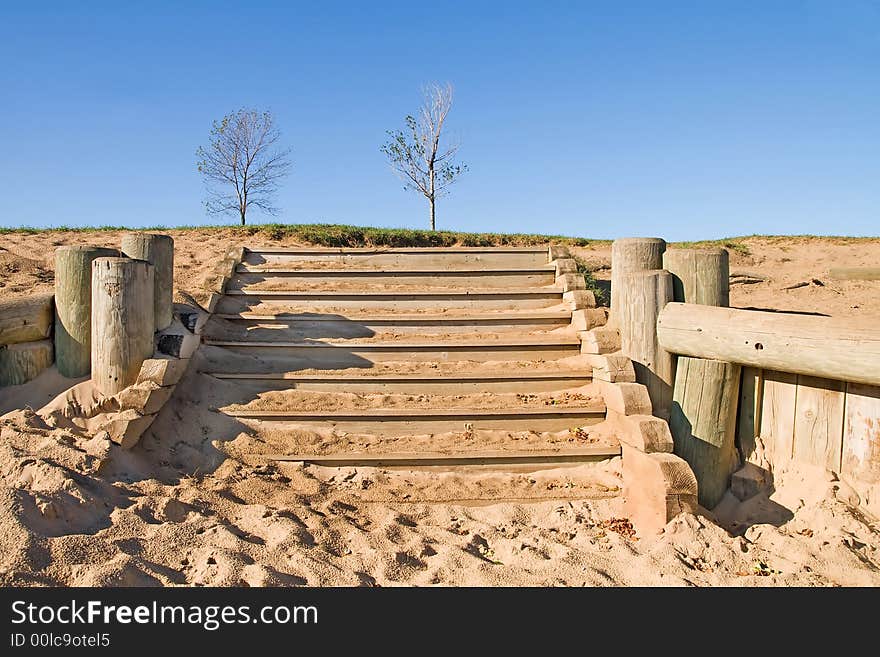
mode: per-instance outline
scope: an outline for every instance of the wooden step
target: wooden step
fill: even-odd
[[[560,329],[571,325],[571,310],[540,311],[461,314],[398,314],[376,315],[316,313],[262,315],[238,313],[215,314],[205,328],[205,335],[212,338],[216,332],[231,338],[238,335],[243,339],[301,341],[305,339],[349,338],[368,337],[383,333],[428,335],[433,334],[493,332],[512,332],[527,333]]]
[[[592,380],[589,375],[572,372],[539,372],[527,371],[492,374],[481,374],[467,373],[443,377],[420,374],[375,375],[365,374],[336,374],[302,375],[294,372],[276,374],[272,373],[254,374],[218,372],[205,372],[209,376],[245,387],[249,390],[262,391],[293,389],[311,391],[404,394],[471,394],[481,392],[508,393],[530,393],[562,390],[588,385]]]
[[[513,409],[364,409],[345,411],[324,411],[319,414],[314,412],[242,410],[221,411],[227,415],[238,419],[309,428],[337,427],[352,433],[362,432],[384,435],[431,434],[465,430],[469,426],[473,431],[492,430],[552,432],[577,427],[597,424],[605,420],[605,405],[599,402],[587,406],[574,408],[540,407],[524,407]]]
[[[262,458],[266,460],[284,462],[296,461],[331,467],[407,467],[468,466],[560,464],[590,462],[600,461],[620,455],[621,451],[619,445],[600,445],[591,447],[569,448],[561,450],[536,450],[532,451],[488,450],[463,451],[452,454],[437,452],[415,453],[382,453],[359,452],[318,455],[312,454],[278,454],[254,455],[250,458]]]
[[[539,339],[499,339],[494,341],[452,342],[433,341],[415,342],[383,342],[361,343],[350,341],[342,343],[233,340],[203,339],[204,344],[226,348],[236,352],[252,354],[257,353],[264,358],[296,358],[320,363],[321,369],[343,369],[347,367],[364,367],[365,362],[407,361],[418,362],[440,362],[458,360],[467,360],[481,362],[501,360],[552,360],[578,355],[580,351],[580,340],[576,337],[565,336]]]
[[[275,290],[281,289],[277,285],[284,284],[284,290],[315,289],[317,285],[322,289],[336,289],[343,285],[347,289],[357,285],[372,286],[403,286],[415,288],[464,287],[478,287],[482,289],[509,288],[525,288],[552,285],[555,280],[555,266],[547,266],[527,268],[481,269],[388,270],[380,269],[308,269],[251,267],[240,265],[235,276],[227,289],[256,289],[268,283],[273,284]]]
[[[326,266],[331,262],[339,268],[356,267],[407,269],[447,269],[452,267],[469,268],[480,266],[491,268],[546,266],[549,260],[548,247],[506,248],[464,248],[406,248],[372,249],[284,249],[264,248],[246,251],[243,261],[244,265],[277,265],[311,267],[311,265]]]
[[[375,311],[382,309],[389,311],[411,311],[419,309],[429,312],[447,309],[473,308],[483,310],[519,310],[545,308],[562,303],[562,289],[554,287],[538,288],[515,288],[499,290],[446,290],[417,291],[398,293],[384,293],[352,291],[339,292],[329,291],[269,291],[229,290],[217,305],[216,312],[223,314],[237,314],[258,306],[269,308],[280,303],[286,306],[295,306],[298,313],[301,309],[317,310],[338,309],[341,314],[353,311]]]

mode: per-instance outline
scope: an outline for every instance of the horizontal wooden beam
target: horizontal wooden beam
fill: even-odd
[[[852,320],[818,316],[745,310],[678,303],[669,303],[660,314],[657,324],[659,342],[664,349],[679,355],[726,361],[766,369],[874,385],[880,385],[880,329],[854,327]]]
[[[268,454],[263,457],[273,461],[298,461],[333,467],[352,466],[424,467],[433,466],[521,464],[525,465],[579,462],[601,460],[620,455],[620,445],[603,445],[592,447],[560,450],[506,451],[502,450],[469,452],[461,451],[449,454],[435,452],[415,453],[370,453],[366,452],[340,453],[322,455],[312,454]]]

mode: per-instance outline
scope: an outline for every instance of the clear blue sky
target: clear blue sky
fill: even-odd
[[[271,109],[294,152],[294,171],[279,195],[280,221],[427,227],[426,201],[401,187],[379,150],[387,129],[398,127],[418,103],[420,86],[429,80],[451,81],[457,89],[449,127],[462,141],[461,158],[471,169],[438,206],[438,228],[470,230],[537,231],[596,237],[655,234],[673,240],[755,233],[880,234],[880,6],[877,0],[709,2],[444,2],[12,2],[0,0],[0,118],[1,225],[168,225],[218,223],[204,213],[194,150],[207,139],[211,121],[240,106]]]

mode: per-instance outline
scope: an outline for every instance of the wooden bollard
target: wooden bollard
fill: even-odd
[[[63,377],[76,378],[88,375],[91,368],[91,328],[92,262],[98,257],[114,257],[119,255],[119,251],[115,249],[90,246],[62,246],[55,250],[55,328],[54,333],[55,355],[58,371]]]
[[[663,267],[673,275],[673,289],[674,301],[713,306],[729,307],[729,255],[726,249],[668,249],[663,256]]]
[[[99,392],[107,396],[114,395],[135,382],[143,361],[153,355],[154,345],[154,279],[153,266],[145,261],[126,258],[98,258],[93,262],[92,283],[92,306],[91,323],[92,333],[91,356],[92,380]]]
[[[661,348],[658,341],[656,328],[657,318],[660,312],[673,298],[672,276],[665,270],[631,272],[620,276],[618,286],[620,305],[618,309],[619,327],[622,353],[633,361],[637,382],[646,386],[652,403],[653,414],[664,419],[668,419],[671,404],[674,375],[674,356]]]
[[[718,504],[728,487],[731,475],[738,463],[735,442],[735,430],[741,366],[721,361],[684,357],[679,357],[673,396],[672,412],[669,422],[674,444],[674,452],[690,465],[698,481],[698,501],[704,508],[711,509]]]
[[[172,237],[165,235],[142,233],[129,233],[122,238],[122,252],[130,258],[148,261],[154,268],[154,302],[155,330],[161,330],[168,327],[172,323],[173,275],[174,244]]]
[[[658,270],[663,268],[662,258],[666,247],[666,242],[659,238],[622,238],[614,241],[612,245],[611,299],[609,324],[618,325],[617,311],[619,306],[619,292],[621,288],[621,277],[626,274],[637,271]]]

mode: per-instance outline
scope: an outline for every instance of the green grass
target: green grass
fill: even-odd
[[[586,246],[600,241],[568,236],[514,233],[472,233],[456,231],[435,231],[412,229],[366,227],[331,224],[255,224],[246,226],[185,226],[170,228],[161,226],[133,229],[122,226],[106,226],[90,228],[74,228],[63,226],[48,228],[21,227],[17,228],[0,228],[0,234],[18,233],[27,234],[55,231],[87,232],[98,231],[119,231],[134,230],[172,232],[187,230],[224,230],[232,235],[255,236],[279,241],[287,239],[320,246],[337,247],[385,246],[392,247],[499,246],[535,246],[553,243],[574,246]]]

